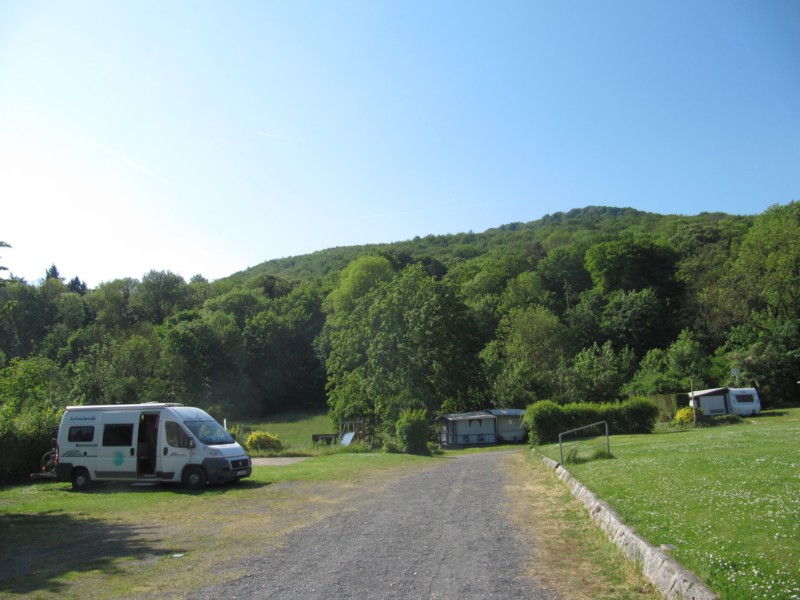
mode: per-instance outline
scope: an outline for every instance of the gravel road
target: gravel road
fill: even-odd
[[[553,591],[541,589],[528,574],[532,571],[533,541],[522,536],[507,517],[504,487],[507,478],[504,463],[509,453],[494,452],[441,460],[440,466],[400,478],[379,493],[370,496],[370,490],[364,489],[364,498],[334,516],[293,532],[285,540],[285,545],[266,553],[253,554],[238,565],[246,571],[246,575],[223,586],[203,590],[193,598],[260,598],[459,599],[518,598],[551,600],[558,597]]]

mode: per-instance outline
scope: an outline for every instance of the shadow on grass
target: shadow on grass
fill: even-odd
[[[658,428],[654,430],[652,435],[672,434],[681,433],[687,433],[691,431],[696,431],[698,428],[692,425],[693,426],[677,427],[668,427]]]
[[[236,483],[212,484],[200,490],[189,490],[178,483],[164,483],[160,482],[150,483],[104,482],[92,482],[92,486],[87,491],[65,490],[69,493],[76,494],[109,494],[132,493],[152,493],[153,491],[172,492],[178,495],[216,494],[234,492],[238,490],[247,490],[258,489],[272,484],[268,481],[247,480]]]
[[[185,552],[180,548],[164,548],[153,534],[159,526],[145,523],[133,525],[105,522],[99,519],[53,511],[48,513],[26,514],[7,514],[0,516],[0,529],[3,539],[0,549],[0,561],[3,565],[0,575],[0,592],[23,594],[34,592],[48,592],[59,594],[67,588],[69,582],[60,580],[73,578],[76,573],[99,571],[112,574],[120,570],[119,563],[124,560],[144,560]]]
[[[564,465],[567,466],[582,464],[599,460],[614,460],[615,456],[605,450],[586,450],[574,445],[573,447],[568,448],[564,455]]]
[[[786,416],[789,412],[777,409],[769,409],[761,412],[756,418],[780,417]]]

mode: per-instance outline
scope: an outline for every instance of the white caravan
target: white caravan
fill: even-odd
[[[755,388],[715,388],[714,389],[702,390],[690,393],[690,405],[700,408],[705,416],[714,416],[726,414],[738,414],[744,416],[758,415],[761,411],[761,401]]]
[[[225,429],[203,410],[172,403],[145,403],[121,405],[68,406],[62,418],[57,439],[59,458],[56,470],[57,481],[71,481],[74,489],[87,489],[93,481],[163,482],[181,482],[189,489],[203,489],[207,483],[235,482],[252,474],[251,461],[245,451]]]

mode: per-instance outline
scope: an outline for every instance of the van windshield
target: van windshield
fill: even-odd
[[[190,420],[183,422],[199,441],[207,445],[218,445],[235,443],[233,437],[215,421],[212,419],[205,419],[201,420]]]

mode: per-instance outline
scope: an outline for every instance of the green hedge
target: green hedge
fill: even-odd
[[[427,413],[425,410],[409,410],[402,413],[396,424],[395,431],[399,449],[404,453],[412,454],[425,455],[429,454],[428,441],[429,428],[428,424]]]
[[[632,398],[623,402],[615,403],[580,403],[560,405],[548,400],[537,402],[528,406],[523,421],[529,432],[529,438],[532,445],[556,441],[560,433],[602,421],[608,421],[610,434],[632,434],[649,433],[653,430],[659,414],[659,407],[652,401],[645,398]]]
[[[40,461],[43,454],[52,448],[52,432],[30,432],[6,431],[0,438],[0,484],[6,484],[25,481],[29,480],[31,474],[40,472]]]
[[[13,414],[13,406],[0,406],[0,484],[7,484],[29,480],[32,473],[38,473],[40,469],[40,461],[43,454],[52,448],[52,441],[57,432],[61,416],[61,410],[42,408],[38,410],[30,410],[17,414]]]

